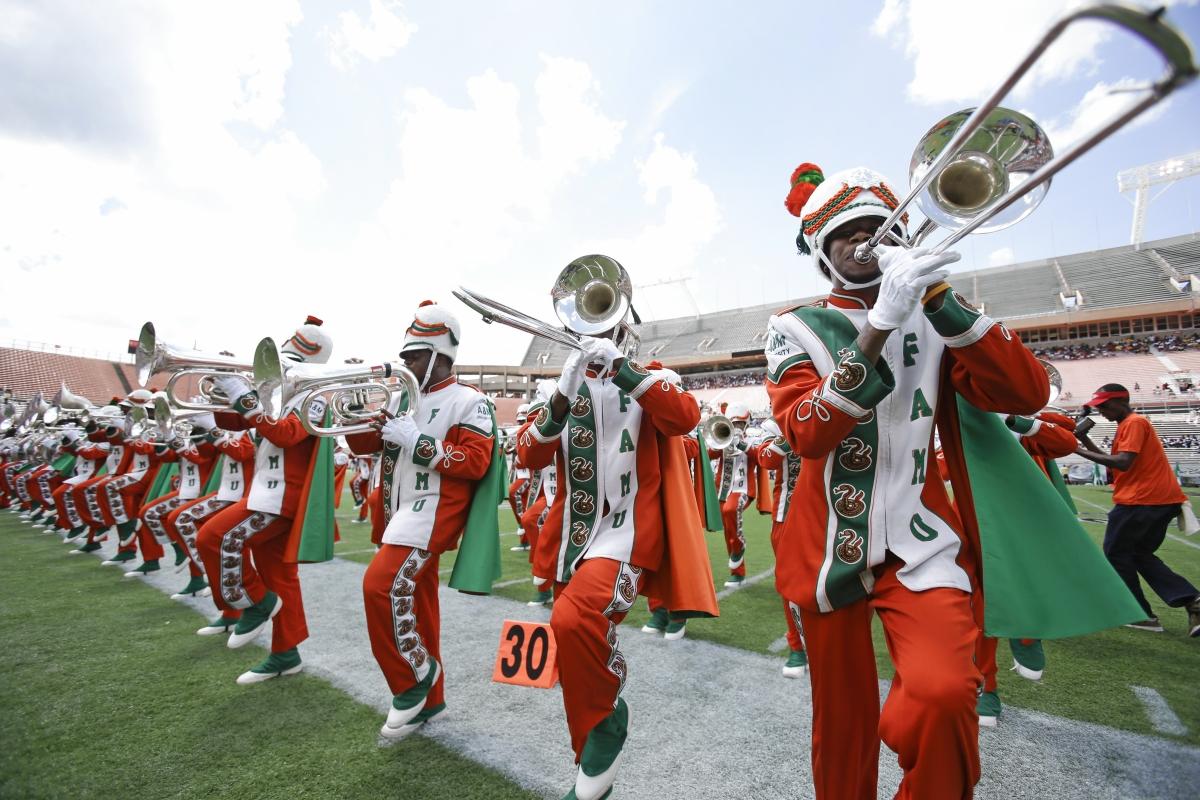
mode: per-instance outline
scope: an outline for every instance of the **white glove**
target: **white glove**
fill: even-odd
[[[950,250],[933,256],[926,248],[905,249],[900,247],[880,246],[878,261],[883,275],[876,304],[868,313],[867,320],[877,330],[893,330],[898,327],[912,314],[926,289],[944,280],[949,275],[948,271],[939,268],[959,260],[961,255]]]
[[[558,382],[552,379],[540,379],[536,385],[536,398],[541,401],[546,402],[550,401],[558,387]]]
[[[236,404],[238,399],[252,391],[252,388],[246,380],[239,376],[232,375],[219,378],[215,381],[215,387],[228,398],[228,401],[231,406]]]
[[[573,402],[578,395],[590,353],[586,350],[573,350],[565,361],[561,375],[557,382],[557,391],[563,395],[569,402]]]
[[[388,420],[381,429],[382,438],[386,441],[395,444],[412,453],[420,435],[420,431],[412,415],[406,415]]]
[[[614,362],[625,357],[624,353],[609,339],[589,337],[583,336],[581,340],[589,356],[589,363],[603,363],[610,366]]]

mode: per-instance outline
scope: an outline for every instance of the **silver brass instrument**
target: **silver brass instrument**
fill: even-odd
[[[601,255],[590,255],[574,260],[560,272],[551,293],[555,311],[564,327],[558,328],[462,286],[451,293],[489,323],[494,321],[577,350],[582,349],[580,337],[598,335],[616,329],[613,341],[627,356],[634,356],[640,339],[626,319],[631,313],[636,321],[636,314],[632,308],[632,283],[626,270],[614,259]]]
[[[734,443],[735,429],[728,417],[720,414],[712,414],[701,423],[700,435],[706,445],[712,450],[724,450]]]
[[[91,414],[97,407],[84,397],[75,394],[70,391],[64,381],[51,401],[51,407],[42,413],[42,420],[47,425],[57,425],[71,422],[86,424]]]
[[[209,412],[190,411],[173,408],[164,395],[155,395],[153,402],[153,414],[154,426],[147,431],[147,440],[164,443],[174,437],[187,441],[198,441],[208,434],[204,431],[195,432],[190,420]]]
[[[1047,374],[1050,386],[1049,395],[1045,409],[1061,413],[1069,416],[1066,411],[1056,406],[1055,403],[1061,394],[1063,386],[1063,382],[1061,374],[1058,369],[1049,362],[1042,359],[1038,359],[1039,364],[1043,367]]]
[[[260,341],[255,353],[254,384],[261,403],[268,414],[274,415],[290,405],[301,395],[306,394],[298,409],[301,422],[310,434],[316,436],[338,436],[374,430],[381,409],[394,416],[398,414],[402,397],[407,393],[408,401],[407,415],[415,412],[420,391],[416,376],[399,361],[368,367],[361,365],[334,366],[297,362],[282,357],[273,339],[268,337]],[[316,399],[326,397],[327,407],[334,419],[329,427],[312,419]],[[384,382],[392,378],[396,383]]]
[[[165,386],[165,393],[174,407],[187,410],[202,411],[228,410],[228,399],[214,386],[217,379],[233,374],[248,378],[253,366],[235,358],[211,354],[173,346],[158,340],[154,326],[150,321],[143,325],[139,336],[135,362],[139,384],[146,386],[151,376],[163,372],[173,373]],[[196,376],[198,380],[197,392],[204,399],[200,402],[196,402],[181,395],[175,385],[187,376]]]
[[[940,121],[919,141],[910,166],[910,191],[870,239],[857,247],[854,259],[863,264],[869,262],[876,247],[887,237],[904,246],[916,246],[938,225],[954,232],[932,250],[941,252],[973,232],[989,233],[1016,223],[1032,212],[1044,197],[1052,177],[1101,141],[1193,79],[1198,75],[1189,41],[1162,19],[1164,9],[1149,11],[1127,4],[1106,3],[1078,8],[1055,23],[1005,81],[978,107],[957,112]],[[1023,114],[999,106],[1000,102],[1069,26],[1082,19],[1109,22],[1141,38],[1162,57],[1168,70],[1159,80],[1136,89],[1146,95],[1083,140],[1076,143],[1055,158],[1049,140],[1039,126]],[[893,229],[914,200],[927,218],[908,242],[900,241]]]

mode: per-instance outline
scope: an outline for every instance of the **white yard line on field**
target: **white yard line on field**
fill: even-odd
[[[1141,702],[1154,729],[1162,733],[1181,736],[1188,734],[1188,729],[1173,711],[1163,696],[1152,688],[1137,686],[1129,686]]]
[[[724,589],[716,594],[717,600],[722,600],[747,587],[756,584],[773,576],[775,571],[774,566],[766,571],[745,579],[742,583]]]

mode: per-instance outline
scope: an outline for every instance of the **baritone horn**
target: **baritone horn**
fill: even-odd
[[[640,321],[632,305],[632,282],[626,270],[614,259],[601,255],[590,255],[576,259],[560,272],[551,292],[555,313],[564,327],[558,328],[476,292],[460,287],[451,293],[482,317],[486,323],[497,322],[576,350],[583,349],[581,337],[603,334],[616,329],[612,340],[628,356],[634,355],[640,339],[626,318],[632,316],[634,322]]]
[[[273,339],[268,337],[259,342],[254,361],[254,385],[264,409],[273,415],[294,404],[302,396],[298,409],[300,421],[311,435],[329,437],[366,432],[375,429],[379,414],[384,411],[392,416],[415,413],[420,390],[416,376],[399,361],[368,367],[361,365],[332,366],[293,361],[282,357]],[[323,423],[324,410],[317,406],[318,401],[323,402],[332,417],[330,426]],[[406,397],[407,405],[402,413],[401,406]]]
[[[733,424],[726,416],[719,414],[713,414],[706,418],[701,425],[700,434],[705,444],[712,450],[725,450],[733,443],[735,431]]]
[[[905,247],[917,246],[938,225],[953,232],[932,250],[939,254],[971,233],[997,231],[1024,219],[1041,203],[1052,177],[1087,151],[1198,75],[1189,41],[1162,19],[1165,8],[1149,11],[1127,4],[1103,3],[1079,8],[1058,20],[1003,83],[978,107],[957,112],[938,122],[919,142],[910,164],[910,191],[866,243],[859,244],[854,259],[867,264],[885,237]],[[1056,157],[1044,131],[1029,117],[998,105],[1069,26],[1083,19],[1110,23],[1142,39],[1163,58],[1167,71],[1156,81],[1131,90],[1145,94],[1122,112]],[[893,230],[914,200],[927,219],[907,242]]]
[[[135,359],[135,363],[139,384],[146,386],[151,376],[163,372],[172,372],[164,390],[173,407],[195,411],[213,411],[228,410],[229,401],[214,384],[219,378],[234,375],[248,378],[253,366],[232,357],[216,355],[174,346],[160,341],[151,322],[146,322],[140,331]],[[197,377],[197,392],[203,400],[195,402],[181,395],[182,390],[176,383],[188,376]]]

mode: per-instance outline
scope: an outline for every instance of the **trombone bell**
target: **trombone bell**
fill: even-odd
[[[916,198],[917,205],[927,218],[942,228],[955,230],[964,226],[1012,189],[1020,186],[1031,174],[1053,159],[1053,149],[1044,130],[1027,115],[998,106],[990,112],[947,164],[938,172]],[[966,109],[947,116],[932,127],[918,143],[910,163],[910,184],[919,185],[954,137],[976,109]],[[990,217],[975,229],[980,233],[993,232],[1017,223],[1033,212],[1045,196],[1050,184],[1048,180],[1027,193],[1005,210]]]
[[[734,437],[734,428],[732,423],[725,415],[715,414],[705,419],[701,426],[701,436],[708,447],[713,450],[724,450],[732,444]]]
[[[241,362],[235,358],[175,347],[157,339],[154,326],[150,321],[143,325],[139,336],[135,362],[139,383],[145,387],[151,376],[161,372],[171,372],[165,391],[173,406],[181,409],[197,411],[213,411],[228,410],[228,401],[214,386],[216,379],[233,374],[244,374],[251,371],[252,365]],[[204,399],[199,402],[192,402],[183,396],[181,387],[176,387],[179,381],[189,376],[196,377],[198,382],[197,392]]]

